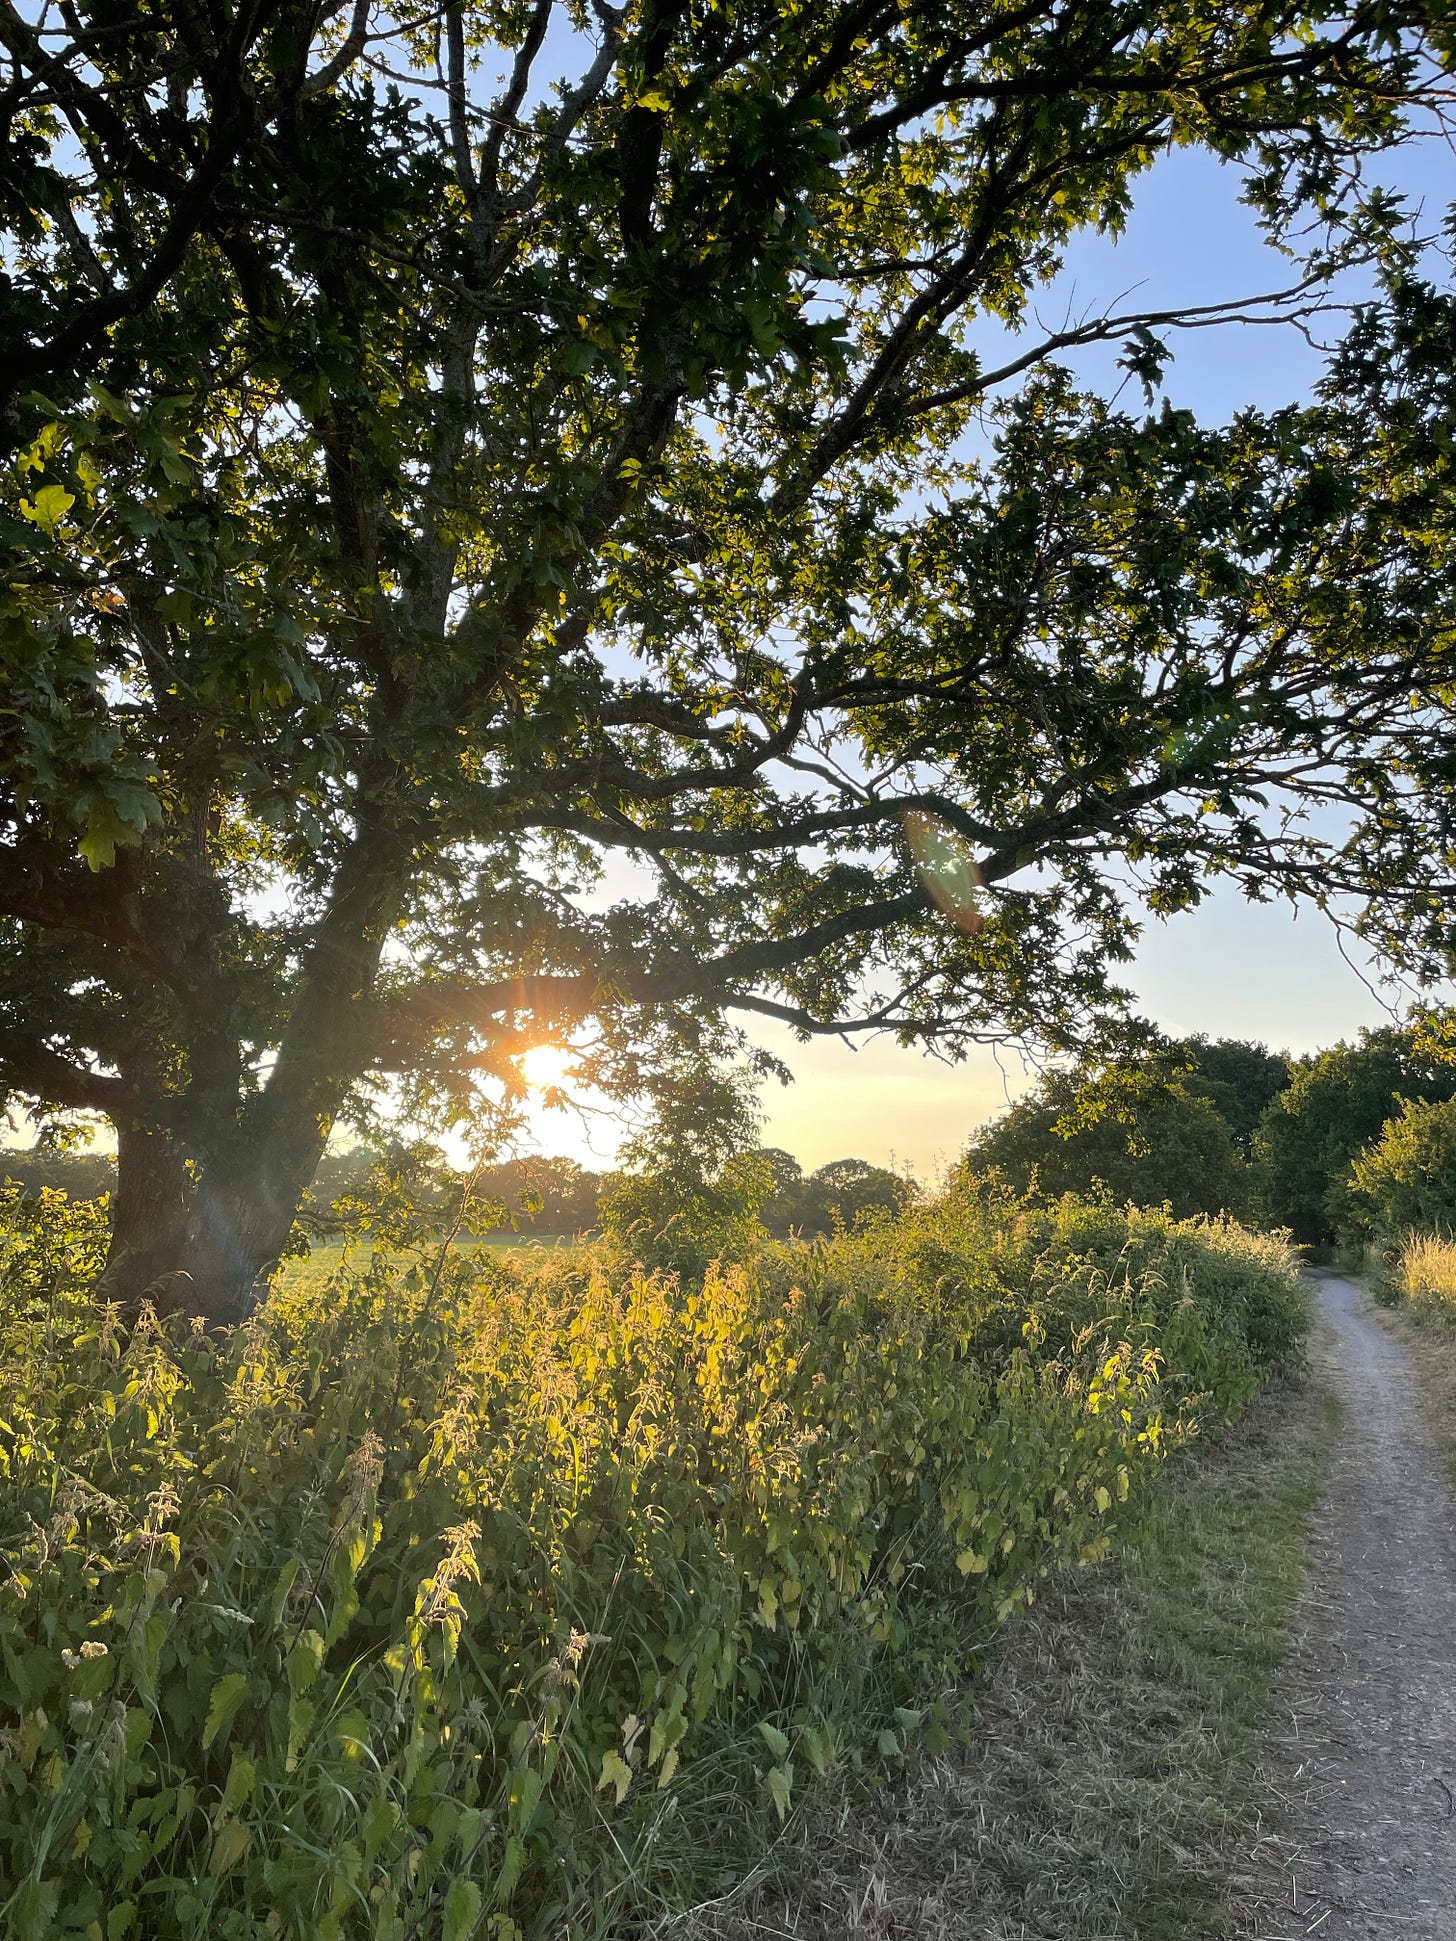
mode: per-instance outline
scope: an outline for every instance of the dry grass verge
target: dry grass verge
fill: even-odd
[[[1426,1428],[1445,1461],[1452,1483],[1456,1487],[1456,1243],[1434,1236],[1412,1236],[1400,1250],[1384,1278],[1384,1289],[1396,1299],[1394,1307],[1382,1301],[1377,1310],[1381,1322],[1399,1339],[1411,1357],[1417,1373],[1419,1403]],[[1366,1275],[1368,1287],[1374,1277]]]
[[[1303,1379],[1281,1378],[1218,1446],[1202,1449],[1154,1492],[1116,1563],[1057,1575],[1033,1610],[1006,1634],[970,1695],[964,1743],[866,1800],[844,1793],[794,1822],[765,1871],[727,1900],[657,1930],[674,1941],[971,1941],[1179,1941],[1234,1934],[1253,1921],[1268,1874],[1259,1854],[1274,1797],[1256,1765],[1256,1734],[1267,1709],[1301,1569],[1302,1537],[1334,1426],[1332,1406]]]

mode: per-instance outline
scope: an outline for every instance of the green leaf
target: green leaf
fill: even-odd
[[[482,1910],[482,1896],[480,1888],[475,1882],[459,1876],[454,1880],[445,1899],[441,1935],[441,1941],[467,1941],[480,1921]]]
[[[224,1813],[234,1812],[251,1797],[255,1779],[255,1768],[253,1762],[239,1754],[234,1754],[222,1797],[220,1811]],[[212,1716],[210,1708],[208,1727],[210,1732],[212,1725]],[[211,1740],[204,1736],[204,1745],[209,1744]]]
[[[11,1931],[17,1941],[51,1941],[59,1895],[59,1885],[57,1881],[28,1878],[20,1886],[10,1902]]]
[[[786,1759],[789,1751],[789,1740],[780,1729],[767,1722],[759,1721],[757,1729],[775,1761],[781,1763]]]
[[[293,1584],[301,1568],[301,1559],[292,1556],[284,1565],[279,1574],[270,1600],[269,1622],[274,1628],[279,1624]]]
[[[785,1820],[790,1802],[793,1780],[793,1766],[786,1763],[771,1768],[765,1776],[765,1782],[780,1823]]]
[[[509,1786],[510,1823],[513,1831],[526,1833],[542,1791],[543,1777],[539,1770],[525,1766],[511,1773]]]
[[[620,1753],[611,1749],[604,1755],[597,1790],[601,1791],[610,1786],[615,1787],[615,1802],[619,1807],[624,1802],[633,1780],[633,1775],[630,1767]]]
[[[300,1694],[308,1690],[316,1680],[321,1666],[325,1645],[322,1634],[311,1628],[305,1630],[288,1654],[286,1664],[289,1687],[294,1694]]]
[[[210,1747],[228,1727],[247,1696],[249,1679],[242,1673],[230,1673],[219,1679],[214,1685],[210,1694],[202,1742],[204,1750]]]
[[[40,489],[33,501],[22,499],[20,507],[23,516],[53,536],[61,520],[75,502],[74,496],[58,484],[53,484]]]
[[[295,1696],[290,1699],[288,1709],[288,1737],[285,1758],[285,1770],[290,1773],[296,1770],[301,1752],[311,1730],[316,1711],[315,1705],[309,1700]]]
[[[218,1829],[208,1861],[208,1873],[215,1877],[227,1871],[240,1860],[250,1844],[252,1835],[251,1827],[244,1822],[232,1821]]]
[[[499,1907],[508,1902],[522,1871],[526,1855],[525,1844],[519,1836],[513,1835],[507,1839],[501,1866],[493,1888],[494,1904]]]
[[[831,1754],[831,1747],[825,1735],[818,1728],[806,1727],[801,1734],[801,1744],[816,1773],[822,1776],[827,1772]]]
[[[335,1720],[334,1735],[345,1758],[357,1758],[368,1752],[370,1745],[370,1735],[368,1722],[363,1712],[357,1709],[350,1709]]]

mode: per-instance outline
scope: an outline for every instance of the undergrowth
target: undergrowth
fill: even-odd
[[[249,1325],[220,1340],[143,1319],[128,1332],[86,1294],[101,1240],[94,1210],[10,1196],[2,1213],[0,1586],[0,1925],[23,1941],[61,1935],[402,1940],[601,1935],[727,1882],[814,1772],[883,1764],[944,1745],[944,1713],[919,1696],[943,1688],[959,1645],[1025,1607],[1052,1566],[1101,1558],[1163,1456],[1199,1423],[1235,1412],[1302,1330],[1304,1303],[1286,1251],[1240,1231],[1075,1206],[1039,1210],[970,1190],[905,1222],[808,1248],[781,1246],[681,1285],[606,1251],[371,1261],[316,1285],[282,1285]]]
[[[1327,1398],[1301,1376],[1272,1383],[1233,1431],[1197,1450],[1143,1497],[1121,1533],[1116,1556],[1096,1569],[1055,1571],[1031,1613],[1006,1630],[956,1700],[957,1729],[945,1754],[917,1759],[901,1781],[870,1795],[846,1785],[822,1788],[759,1873],[731,1896],[661,1926],[655,1941],[748,1941],[790,1933],[802,1941],[883,1941],[888,1935],[945,1941],[1226,1941],[1233,1934],[1286,1932],[1278,1891],[1288,1886],[1270,1830],[1280,1798],[1259,1757],[1302,1573],[1304,1536],[1336,1424]]]

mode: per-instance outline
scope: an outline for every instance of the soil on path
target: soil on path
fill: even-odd
[[[1334,1941],[1456,1941],[1456,1503],[1421,1419],[1412,1363],[1349,1280],[1327,1275],[1318,1296],[1325,1323],[1314,1350],[1315,1373],[1342,1404],[1343,1418],[1323,1501],[1313,1520],[1309,1564],[1294,1646],[1283,1681],[1283,1712],[1271,1745],[1289,1803],[1280,1912],[1265,1914],[1254,1931],[1261,1941],[1312,1934]]]

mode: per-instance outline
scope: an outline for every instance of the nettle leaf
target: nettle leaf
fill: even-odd
[[[474,1932],[481,1918],[483,1899],[480,1887],[473,1881],[460,1876],[452,1883],[445,1900],[442,1918],[441,1941],[467,1941]]]
[[[233,1813],[251,1797],[255,1780],[255,1768],[253,1762],[239,1754],[234,1754],[220,1805],[220,1812]],[[204,1749],[211,1744],[220,1728],[214,1728],[214,1706],[210,1702],[207,1723],[203,1739]],[[217,1694],[216,1687],[213,1696],[215,1702]]]
[[[209,1699],[202,1741],[204,1749],[208,1749],[229,1726],[247,1696],[249,1681],[246,1673],[231,1673],[222,1677],[214,1684]],[[230,1776],[229,1788],[233,1783]]]
[[[787,1758],[789,1750],[789,1741],[786,1735],[778,1728],[766,1721],[759,1721],[757,1729],[776,1762],[783,1763]]]
[[[325,1650],[325,1640],[317,1630],[310,1628],[305,1630],[287,1654],[286,1667],[289,1689],[296,1695],[306,1692],[317,1679],[322,1663]]]
[[[615,1803],[620,1807],[625,1800],[633,1782],[632,1769],[620,1753],[614,1749],[608,1751],[603,1757],[597,1791],[604,1790],[610,1786],[615,1789]]]
[[[16,1891],[9,1905],[9,1918],[17,1941],[49,1941],[54,1932],[54,1922],[58,1905],[60,1884],[57,1880],[26,1878]]]

